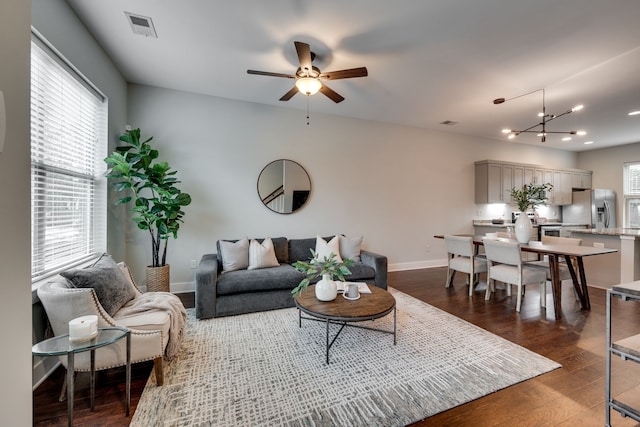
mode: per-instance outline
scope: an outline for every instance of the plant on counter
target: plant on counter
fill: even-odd
[[[348,268],[355,262],[350,258],[348,258],[339,263],[335,255],[332,251],[328,257],[326,256],[319,260],[317,253],[311,248],[312,257],[309,262],[302,261],[298,261],[292,264],[297,270],[307,275],[291,292],[293,296],[306,289],[312,280],[321,277],[326,274],[331,276],[331,281],[335,277],[342,281],[346,281],[344,276],[352,274]]]
[[[549,183],[539,185],[533,184],[525,184],[522,189],[517,189],[514,187],[509,191],[513,201],[523,213],[528,209],[541,205],[546,205],[547,198],[547,192],[553,188],[553,185]]]

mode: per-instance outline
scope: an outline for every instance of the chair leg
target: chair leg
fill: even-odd
[[[447,276],[445,284],[445,288],[451,287],[450,286],[453,280],[453,276],[455,273],[454,271],[449,268],[447,270]]]
[[[520,285],[518,285],[517,294],[516,310],[519,314],[520,311],[522,299],[522,288],[524,288]],[[509,283],[509,288],[511,288],[511,286]]]
[[[156,382],[158,386],[162,386],[164,381],[163,370],[163,358],[161,357],[157,357],[159,358],[154,359],[154,369],[156,378]]]
[[[493,279],[488,278],[487,281],[487,286],[485,294],[485,300],[490,300],[491,293],[494,292],[495,288],[495,284]]]

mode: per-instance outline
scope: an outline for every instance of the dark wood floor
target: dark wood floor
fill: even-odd
[[[592,310],[581,311],[568,284],[563,290],[563,318],[558,321],[554,319],[551,295],[547,296],[547,310],[539,306],[539,294],[535,287],[527,291],[520,315],[515,312],[515,298],[507,297],[506,292],[498,290],[492,300],[484,301],[484,291],[477,291],[469,298],[462,274],[457,276],[453,288],[444,289],[446,268],[436,268],[389,273],[389,282],[391,286],[560,363],[562,368],[497,392],[414,424],[420,426],[603,426],[605,410],[605,290],[590,288]],[[97,426],[126,426],[131,419],[124,416],[124,370],[114,369],[100,375],[97,380],[95,412],[89,412],[88,379],[81,374],[77,379],[74,417],[76,425]],[[64,374],[61,368],[33,392],[34,412],[34,426],[67,425],[66,402],[60,403],[57,399]],[[636,334],[640,328],[640,303],[615,301],[613,306],[615,338]],[[614,393],[635,389],[636,396],[640,396],[640,365],[613,359]],[[142,363],[133,368],[132,393],[132,414],[135,409],[153,365]],[[634,421],[612,413],[612,426],[637,426]],[[181,294],[186,306],[193,307],[193,294]]]

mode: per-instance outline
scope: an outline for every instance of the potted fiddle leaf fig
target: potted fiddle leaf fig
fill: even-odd
[[[151,244],[151,265],[147,267],[147,290],[158,290],[169,291],[169,266],[166,262],[168,240],[170,237],[177,238],[177,234],[184,217],[183,207],[191,204],[191,196],[181,191],[177,186],[180,182],[175,176],[177,172],[172,170],[166,161],[158,161],[159,152],[150,145],[151,137],[143,141],[140,138],[140,128],[129,130],[119,138],[123,144],[103,160],[108,164],[107,177],[113,180],[113,189],[127,194],[118,200],[116,204],[132,204],[133,220],[139,229],[148,231]]]

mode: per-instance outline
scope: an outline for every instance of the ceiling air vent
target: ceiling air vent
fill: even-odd
[[[131,26],[133,33],[149,37],[158,38],[152,21],[150,17],[139,15],[133,14],[128,12],[124,12]]]
[[[448,120],[446,120],[442,122],[439,124],[448,125],[450,126],[458,124],[459,122]]]

